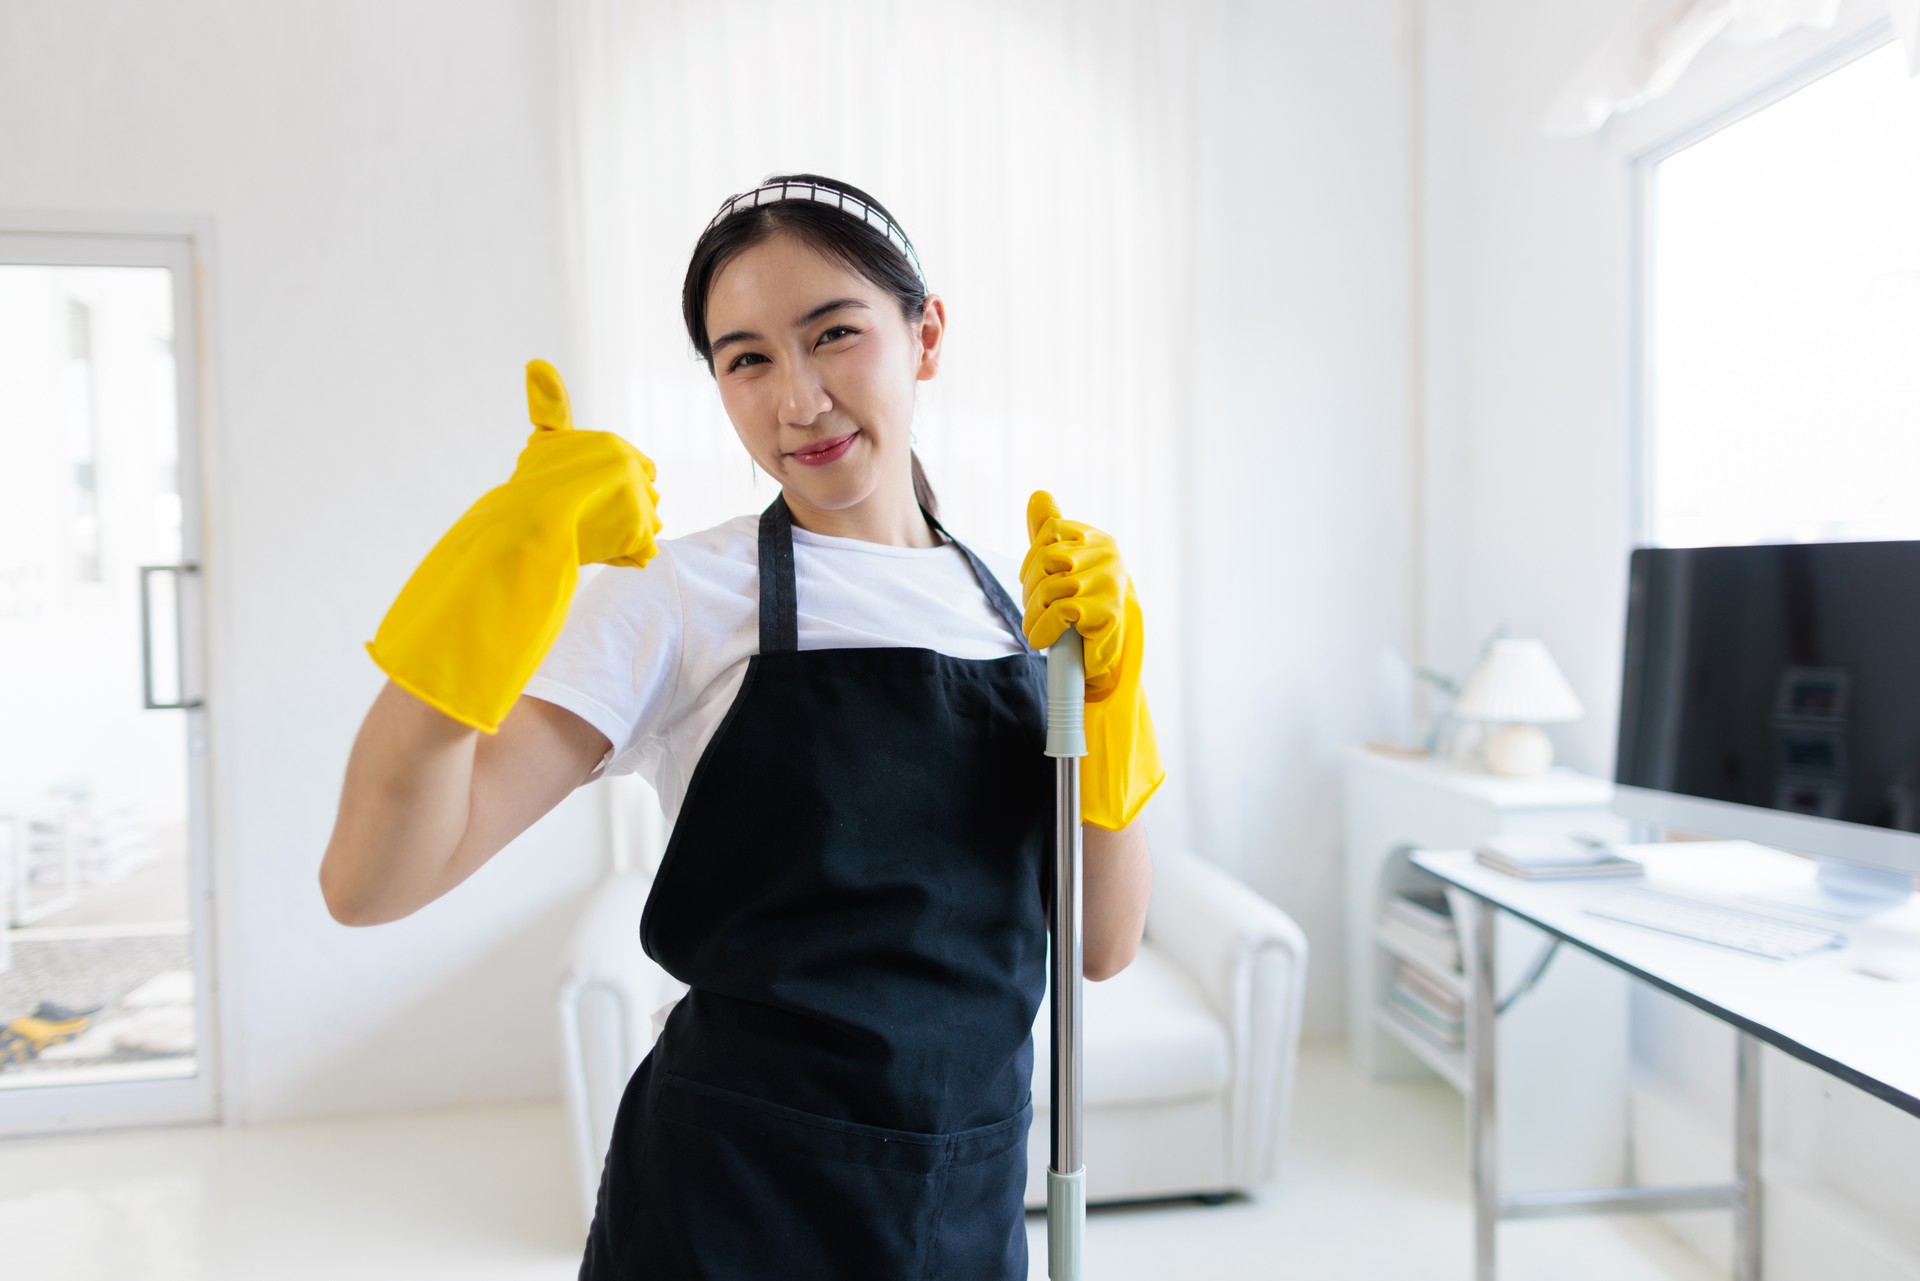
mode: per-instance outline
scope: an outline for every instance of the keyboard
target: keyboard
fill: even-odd
[[[1586,913],[1773,959],[1792,959],[1823,949],[1846,946],[1848,936],[1835,930],[1637,887],[1585,908]]]

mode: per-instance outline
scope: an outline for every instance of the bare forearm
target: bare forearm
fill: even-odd
[[[320,870],[320,884],[330,912],[345,924],[374,924],[401,918],[436,898],[441,891],[446,864],[466,828],[478,731],[456,721],[390,682],[378,694],[358,734],[348,760],[337,819]]]
[[[1144,822],[1138,817],[1118,832],[1087,825],[1083,829],[1084,853],[1083,892],[1083,973],[1088,980],[1100,981],[1111,977],[1130,965],[1142,937],[1151,890],[1152,868]]]

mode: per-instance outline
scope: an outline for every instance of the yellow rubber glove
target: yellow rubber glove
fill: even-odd
[[[526,383],[530,417],[535,426],[509,480],[484,494],[445,534],[416,568],[366,647],[376,664],[400,686],[457,721],[494,734],[538,666],[564,622],[581,565],[597,563],[643,567],[654,554],[660,525],[654,463],[616,433],[574,430],[567,392],[555,368],[543,359],[527,364]]]
[[[1111,536],[1089,525],[1063,519],[1049,492],[1037,491],[1030,498],[1027,517],[1030,546],[1020,572],[1024,595],[1023,630],[1030,644],[1045,650],[1071,625],[1082,636],[1086,671],[1085,724],[1088,752],[1081,769],[1082,821],[1116,832],[1130,823],[1165,778],[1141,679],[1144,644],[1143,618],[1134,588]]]

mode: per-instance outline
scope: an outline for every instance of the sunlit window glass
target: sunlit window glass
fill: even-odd
[[[1890,43],[1654,165],[1648,229],[1648,535],[1667,545],[1920,537],[1920,79],[1909,78],[1900,46]]]

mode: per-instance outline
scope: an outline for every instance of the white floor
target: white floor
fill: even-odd
[[[23,1281],[390,1281],[562,1281],[576,1277],[584,1226],[575,1215],[558,1104],[241,1129],[193,1127],[0,1142],[0,1274]],[[1259,1197],[1208,1208],[1193,1202],[1090,1210],[1085,1274],[1089,1281],[1165,1281],[1169,1278],[1466,1281],[1470,1274],[1470,1222],[1460,1097],[1442,1084],[1377,1086],[1362,1079],[1339,1046],[1306,1049],[1283,1179]],[[1706,1281],[1714,1275],[1658,1227],[1631,1218],[1526,1222],[1501,1228],[1501,1281]],[[1046,1275],[1046,1224],[1038,1213],[1028,1216],[1034,1279]]]

